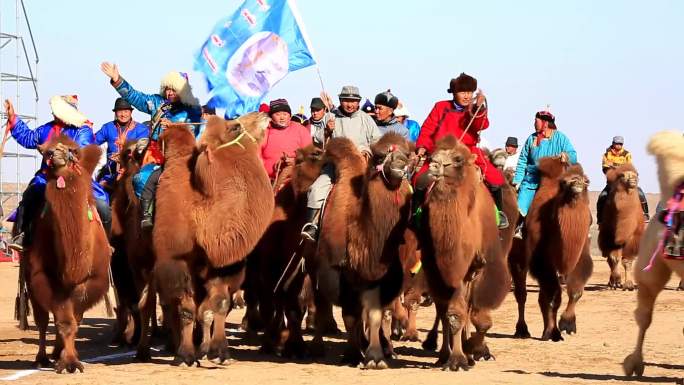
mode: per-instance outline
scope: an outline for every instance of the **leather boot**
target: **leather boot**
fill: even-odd
[[[490,193],[491,193],[493,198],[496,205],[499,218],[498,228],[503,229],[508,228],[510,224],[507,217],[502,209],[503,205],[503,192],[502,188],[498,186],[496,187],[489,186]]]
[[[301,231],[301,235],[304,240],[312,242],[316,242],[318,237],[318,216],[321,209],[307,208],[307,223],[303,227]]]
[[[140,200],[141,206],[142,215],[141,222],[141,230],[146,231],[151,230],[153,226],[153,212],[154,200],[142,199]]]

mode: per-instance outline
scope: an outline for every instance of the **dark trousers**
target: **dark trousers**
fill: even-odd
[[[151,173],[146,182],[141,193],[141,200],[149,202],[154,201],[159,180],[160,176],[162,172],[162,168],[158,168]]]

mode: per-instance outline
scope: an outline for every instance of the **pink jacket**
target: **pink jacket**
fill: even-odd
[[[261,150],[261,154],[265,168],[270,178],[275,178],[275,167],[284,154],[290,157],[294,157],[296,150],[312,143],[312,139],[310,134],[310,130],[292,120],[286,128],[277,128],[269,124]]]

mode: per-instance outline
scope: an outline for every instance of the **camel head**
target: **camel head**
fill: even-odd
[[[323,165],[323,150],[313,145],[310,145],[296,150],[294,171],[293,176],[293,181],[296,191],[306,193],[309,187],[316,179],[320,175],[320,171]]]
[[[211,116],[207,122],[205,130],[199,140],[198,145],[200,149],[210,148],[215,149],[224,145],[234,144],[243,147],[249,143],[260,143],[264,140],[265,134],[269,121],[268,115],[260,112],[252,112],[232,120],[226,120],[217,116]]]
[[[412,151],[410,143],[405,138],[398,134],[393,132],[388,132],[381,137],[376,143],[371,146],[372,158],[372,166],[384,176],[385,182],[392,186],[398,186],[407,175],[409,162],[409,157]]]
[[[122,168],[127,169],[135,164],[138,165],[142,164],[145,151],[150,139],[144,138],[136,140],[127,140],[118,153],[112,157]]]
[[[475,164],[476,155],[472,154],[468,148],[461,143],[453,136],[450,135],[438,141],[436,148],[431,157],[429,168],[430,173],[438,183],[443,182],[446,184],[460,184],[466,177],[473,176],[477,172]]]
[[[624,191],[636,189],[638,184],[638,174],[636,170],[632,164],[626,164],[619,167],[608,170],[606,175],[609,186],[610,184],[613,188],[617,188]]]
[[[681,131],[672,130],[674,131],[664,131],[654,134],[651,138],[647,146],[648,152],[656,157],[658,168],[658,174],[661,193],[661,199],[667,200],[672,196],[675,188],[684,181],[684,138]]]
[[[569,200],[573,200],[579,197],[583,194],[586,194],[589,186],[589,180],[584,173],[582,167],[578,164],[569,167],[561,176],[559,180],[559,185],[561,193]]]
[[[55,176],[65,176],[68,172],[73,171],[79,174],[85,173],[90,176],[93,173],[102,152],[98,145],[90,145],[79,149],[79,145],[70,138],[64,135],[60,135],[37,147],[42,154],[45,163],[48,167],[49,173]]]
[[[491,151],[483,151],[488,157],[494,166],[500,170],[502,170],[508,157],[508,153],[504,150],[506,149],[498,148]]]

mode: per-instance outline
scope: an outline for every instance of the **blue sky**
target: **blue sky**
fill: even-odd
[[[480,87],[488,95],[491,125],[484,136],[493,144],[503,143],[508,135],[524,138],[531,133],[534,113],[549,103],[561,130],[570,136],[595,189],[603,188],[604,178],[600,170],[600,157],[614,135],[623,135],[641,174],[641,185],[648,191],[657,191],[654,160],[644,152],[649,135],[661,129],[681,129],[684,112],[680,105],[684,99],[684,51],[682,47],[684,2],[674,1],[426,1],[365,1],[349,0],[342,2],[299,0],[298,5],[317,56],[326,89],[333,97],[344,84],[358,84],[362,94],[372,99],[376,93],[390,88],[406,105],[420,124],[436,101],[445,99],[449,79],[464,71],[478,78]],[[120,1],[108,3],[80,0],[61,2],[25,0],[40,56],[38,117],[41,123],[50,118],[47,100],[54,94],[78,93],[81,109],[98,127],[112,118],[111,110],[116,94],[98,67],[103,59],[119,64],[122,75],[139,89],[156,93],[161,76],[169,70],[191,71],[194,54],[219,18],[229,15],[241,1]],[[274,88],[268,98],[286,97],[295,110],[321,91],[315,70],[311,67],[289,75]],[[14,31],[14,1],[2,3],[2,30]],[[201,100],[207,94],[200,74],[191,74],[191,83]],[[3,71],[16,60],[3,51]],[[135,112],[136,120],[147,120],[145,115]],[[4,96],[11,96],[13,91],[3,89]],[[32,113],[33,106],[21,104]],[[24,102],[29,92],[22,92]]]

